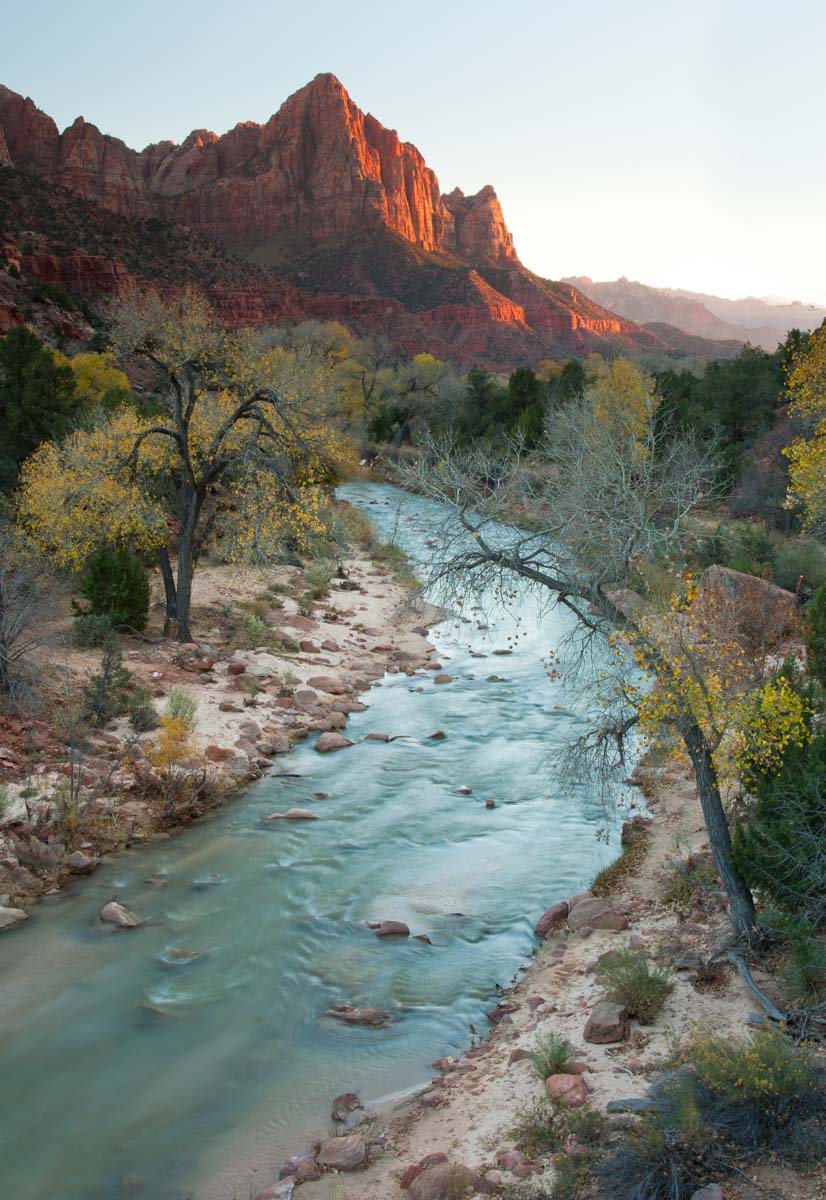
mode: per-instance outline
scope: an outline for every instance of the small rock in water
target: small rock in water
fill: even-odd
[[[226,881],[225,877],[216,873],[214,873],[208,876],[194,879],[191,886],[196,890],[202,890],[207,888],[224,884]]]
[[[333,1102],[331,1114],[333,1121],[341,1123],[346,1121],[349,1115],[354,1112],[365,1109],[357,1094],[353,1092],[349,1092],[336,1097]]]
[[[494,800],[488,799],[485,803],[485,808],[490,810],[491,809],[495,809],[496,805]]]
[[[313,797],[317,800],[326,800],[332,798],[332,793],[321,791],[317,792],[313,793]]]
[[[380,923],[377,930],[377,936],[381,937],[392,936],[409,936],[410,932],[409,927],[403,922],[391,920],[387,920]]]
[[[340,734],[333,732],[323,732],[319,737],[314,748],[319,753],[327,753],[342,749],[353,745],[351,740]]]
[[[271,821],[281,820],[296,821],[314,821],[319,819],[317,814],[305,809],[294,808],[282,813],[276,813],[268,815],[264,820]]]
[[[453,794],[468,796],[473,794],[473,789],[465,785],[461,785],[453,788]]]
[[[98,918],[105,923],[109,923],[121,928],[133,928],[142,924],[141,920],[119,903],[114,900],[103,907]]]
[[[342,1004],[326,1011],[324,1016],[352,1024],[374,1027],[378,1027],[389,1023],[394,1019],[392,1014],[379,1008],[367,1007],[358,1007]]]
[[[442,730],[437,730],[429,736],[428,740],[443,740],[447,738],[447,734]]]
[[[443,684],[447,684],[453,681],[453,677],[445,673],[441,673],[434,676],[434,684],[440,685]]]

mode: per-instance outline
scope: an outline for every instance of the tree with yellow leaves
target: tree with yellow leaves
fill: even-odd
[[[76,396],[89,408],[101,406],[114,409],[129,399],[131,392],[129,381],[126,375],[117,365],[111,352],[102,353],[90,352],[81,353],[71,357],[67,357],[58,351],[53,351],[54,363],[59,367],[68,367],[74,376]]]
[[[324,530],[324,485],[331,482],[349,454],[333,424],[334,398],[321,368],[280,346],[273,347],[252,330],[230,332],[220,326],[206,301],[192,290],[171,301],[152,292],[136,293],[114,311],[113,342],[121,357],[134,355],[151,364],[157,374],[156,415],[145,419],[126,408],[57,446],[43,446],[24,467],[19,503],[20,519],[38,543],[76,567],[102,535],[145,552],[160,549],[169,616],[176,620],[178,641],[189,641],[193,573],[207,540],[219,541],[226,558],[269,560],[289,542],[298,552]],[[169,540],[167,513],[172,512],[177,530],[177,577],[165,553]]]
[[[790,412],[805,424],[806,434],[795,439],[784,452],[788,458],[790,475],[789,505],[800,505],[803,510],[806,528],[823,534],[826,530],[826,323],[810,335],[802,352],[797,355],[788,374],[787,389],[791,401]]]

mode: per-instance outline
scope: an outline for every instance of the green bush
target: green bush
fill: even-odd
[[[100,614],[77,612],[73,620],[73,638],[76,646],[80,648],[88,648],[100,646],[113,631],[113,625],[110,617],[105,614]]]
[[[719,889],[720,885],[716,870],[709,860],[701,855],[691,855],[684,861],[674,866],[671,880],[663,896],[665,902],[672,905],[680,912],[686,912],[702,901],[704,894]]]
[[[149,689],[143,686],[137,686],[129,697],[127,706],[130,725],[134,732],[139,733],[148,732],[158,727],[159,717],[151,696]]]
[[[788,936],[788,952],[781,978],[781,988],[784,1000],[792,1008],[814,1008],[826,999],[826,944],[818,939],[809,921],[804,918],[786,922],[786,929]]]
[[[806,612],[805,630],[808,668],[811,675],[826,687],[826,583],[819,586],[813,601]]]
[[[259,615],[253,612],[245,612],[240,615],[239,622],[242,642],[245,647],[251,649],[261,646],[269,646],[273,639],[273,630]]]
[[[90,606],[92,615],[108,615],[115,629],[140,631],[146,628],[149,610],[150,592],[147,572],[138,558],[124,547],[113,547],[101,542],[86,563],[78,588]]]
[[[802,747],[790,746],[779,769],[753,782],[754,804],[736,830],[733,843],[733,856],[735,864],[751,888],[760,892],[786,913],[805,915],[816,929],[826,926],[826,731],[821,731]]]
[[[648,1025],[655,1020],[673,987],[669,973],[666,968],[656,966],[641,951],[625,949],[618,952],[603,968],[603,973],[610,996],[615,1002],[625,1006],[629,1015]]]
[[[808,593],[820,589],[826,582],[826,548],[816,541],[808,539],[797,539],[792,541],[781,543],[777,549],[774,570],[774,580],[778,585],[791,591],[798,591],[799,586]]]
[[[131,684],[131,674],[123,667],[120,642],[116,634],[110,633],[105,642],[99,671],[90,678],[83,691],[82,717],[95,726],[103,726],[115,717],[123,715],[127,711]]]
[[[531,1062],[536,1072],[543,1080],[554,1074],[567,1073],[575,1059],[575,1053],[573,1045],[566,1039],[555,1033],[551,1032],[537,1042],[535,1048],[531,1053]]]
[[[183,686],[177,684],[172,686],[168,695],[165,707],[164,714],[168,718],[181,721],[188,729],[194,730],[196,723],[197,701]]]
[[[319,561],[309,564],[303,571],[304,579],[307,585],[307,589],[315,600],[323,599],[329,595],[332,575],[330,564]]]

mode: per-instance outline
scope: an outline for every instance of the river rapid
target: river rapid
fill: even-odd
[[[541,661],[571,627],[569,614],[544,610],[527,594],[517,601],[518,619],[489,602],[484,615],[446,620],[430,637],[453,683],[436,686],[432,673],[388,675],[365,696],[367,711],[351,716],[346,734],[358,744],[329,756],[315,754],[310,741],[278,761],[277,770],[300,778],[266,777],[210,819],[168,840],[118,854],[90,878],[36,907],[28,924],[0,939],[0,1191],[15,1200],[243,1200],[270,1183],[285,1156],[330,1133],[329,1112],[333,1096],[352,1089],[370,1103],[425,1083],[434,1057],[465,1050],[474,1031],[486,1032],[485,1012],[530,956],[534,921],[548,904],[581,889],[618,851],[621,812],[606,820],[603,803],[585,788],[561,788],[551,753],[583,730],[586,704],[580,683],[548,678]],[[340,491],[424,568],[440,506],[382,485],[354,483]],[[400,1018],[381,1030],[346,1027],[321,1015],[339,1002],[381,1006]],[[147,922],[126,933],[101,926],[96,914],[113,894]],[[378,939],[366,921],[400,919],[433,940]],[[265,815],[294,806],[314,808],[320,819],[313,823],[264,822]],[[372,730],[403,736],[388,743],[361,740]],[[491,656],[492,649],[513,647],[510,656]]]

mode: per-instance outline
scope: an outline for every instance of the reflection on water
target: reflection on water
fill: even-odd
[[[466,1047],[470,1025],[485,1029],[484,1011],[530,953],[532,925],[545,904],[581,888],[617,849],[595,838],[605,813],[589,794],[561,791],[548,753],[581,727],[576,689],[547,679],[540,660],[569,624],[560,614],[538,614],[528,599],[512,656],[477,658],[516,633],[515,623],[502,612],[470,624],[444,623],[432,637],[455,682],[435,687],[431,675],[386,677],[347,729],[354,741],[375,730],[407,735],[389,743],[367,741],[335,755],[318,756],[306,745],[278,764],[299,778],[266,778],[211,820],[171,840],[123,854],[68,894],[40,905],[26,927],[2,937],[0,948],[0,1179],[3,1194],[18,1200],[184,1200],[229,1200],[267,1182],[285,1154],[302,1148],[307,1134],[326,1132],[332,1097],[351,1089],[369,1101],[428,1080],[433,1058]],[[416,558],[426,560],[428,527],[437,506],[378,485],[353,485],[343,490]],[[325,1009],[338,1002],[381,1006],[401,1018],[383,1029],[359,1029],[321,1018]],[[134,932],[103,928],[95,918],[114,892],[147,922]],[[378,939],[365,922],[399,918],[432,940]],[[274,807],[313,807],[321,819],[312,823],[264,822]],[[473,789],[471,796],[453,793],[460,783]],[[447,732],[445,741],[428,739],[437,728]]]

